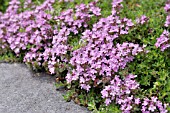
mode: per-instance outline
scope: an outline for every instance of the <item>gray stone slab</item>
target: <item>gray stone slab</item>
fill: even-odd
[[[64,101],[63,97],[61,92],[56,91],[54,79],[53,77],[46,75],[41,75],[40,77],[34,76],[34,74],[23,64],[18,64],[16,63],[12,64],[4,63],[0,63],[0,113],[89,113],[89,111],[85,108],[78,105],[74,104],[74,102],[68,102]]]

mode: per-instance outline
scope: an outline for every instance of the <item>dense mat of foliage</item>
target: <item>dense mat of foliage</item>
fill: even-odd
[[[47,0],[43,1],[37,0],[12,0],[9,2],[4,2],[4,6],[0,9],[5,13],[0,13],[0,59],[15,60],[15,57],[24,62],[36,71],[44,71],[57,77],[57,82],[56,86],[60,88],[62,86],[67,89],[68,93],[63,97],[67,100],[73,99],[77,103],[87,107],[94,112],[108,113],[111,112],[121,112],[125,113],[136,112],[148,113],[152,112],[156,113],[157,112],[163,113],[170,112],[170,48],[170,1],[162,0],[150,0],[150,3],[146,0],[94,0],[61,0],[57,1],[53,0]],[[9,5],[5,11],[5,9],[8,3]]]

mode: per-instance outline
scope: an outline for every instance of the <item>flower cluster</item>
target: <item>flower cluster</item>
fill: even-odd
[[[157,43],[156,41],[155,45],[158,49],[159,46],[161,49],[161,51],[163,51],[170,47],[170,35],[169,31],[166,30],[165,29],[159,38],[157,38]],[[170,13],[169,15],[170,11],[170,3],[169,3],[167,4],[166,4],[164,8],[168,15],[167,16],[165,24],[165,27],[169,27],[170,25]]]
[[[142,17],[136,19],[136,23],[140,25],[142,25],[148,22],[149,18],[144,15],[140,16]]]
[[[116,15],[119,14],[120,9],[122,9],[123,5],[121,3],[124,1],[122,0],[113,0],[112,5],[112,15]]]
[[[164,8],[167,14],[168,14],[166,20],[165,25],[166,27],[170,26],[170,1],[168,0],[168,1]]]
[[[163,34],[160,34],[162,35],[158,38],[157,39],[157,43],[156,41],[155,45],[158,49],[159,46],[161,49],[161,51],[163,51],[169,47],[170,47],[170,33],[168,31],[164,30]]]
[[[117,75],[110,81],[110,85],[106,86],[105,87],[101,92],[102,96],[102,98],[103,98],[107,99],[105,101],[106,105],[108,105],[113,101],[117,101],[115,102],[119,104],[122,105],[122,110],[127,108],[124,107],[128,107],[129,108],[128,106],[124,106],[125,100],[124,98],[126,98],[130,95],[132,94],[133,90],[135,90],[139,88],[139,84],[133,79],[137,76],[130,74],[128,75],[124,78],[124,80],[121,79],[120,76]],[[130,100],[129,102],[131,102]]]
[[[105,87],[101,92],[102,96],[105,100],[106,105],[108,105],[112,102],[114,101],[115,102],[122,107],[121,108],[121,109],[123,113],[131,113],[131,111],[133,111],[135,107],[137,107],[141,106],[141,109],[140,109],[142,113],[158,112],[163,113],[167,113],[166,106],[167,108],[167,104],[162,105],[164,104],[156,98],[158,97],[151,97],[151,99],[150,101],[147,97],[143,99],[137,98],[135,96],[136,93],[134,92],[137,91],[139,88],[139,84],[133,79],[136,78],[136,75],[128,74],[123,80],[119,78],[121,77],[117,75],[116,75],[112,81],[110,81],[110,85],[106,86]]]
[[[52,60],[49,63],[48,61],[49,67],[49,69],[52,74],[55,73],[55,66],[56,62],[60,62],[62,61],[67,62],[68,60],[67,55],[66,55],[68,51],[71,51],[71,48],[68,43],[68,39],[70,34],[72,33],[75,35],[79,33],[81,33],[83,28],[87,28],[88,26],[87,22],[90,21],[91,17],[93,16],[97,16],[97,17],[101,15],[100,13],[100,9],[96,6],[96,2],[92,2],[87,5],[83,4],[77,5],[75,9],[75,13],[73,9],[69,9],[63,12],[57,17],[55,17],[55,19],[58,23],[59,21],[60,29],[55,35],[53,38],[52,42],[52,46],[51,51],[50,51],[46,53],[51,53]],[[60,57],[60,61],[58,58],[57,61],[55,59],[58,55]],[[74,19],[75,18],[77,19]]]
[[[170,15],[168,15],[166,19],[165,25],[166,27],[170,26]]]
[[[125,68],[126,64],[134,59],[134,56],[143,51],[143,48],[138,45],[139,44],[127,43],[126,42],[122,44],[117,44],[115,48],[111,43],[98,45],[97,46],[95,45],[94,44],[89,46],[89,45],[85,47],[73,52],[73,56],[70,61],[70,62],[74,67],[75,65],[75,69],[73,69],[72,73],[69,73],[66,77],[67,81],[70,82],[75,80],[79,80],[79,84],[80,83],[82,88],[87,90],[91,87],[90,84],[91,80],[94,81],[99,78],[101,77],[105,77],[109,76],[110,78],[116,71],[117,73],[119,69],[121,69]]]
[[[10,7],[20,8],[15,6],[16,4],[19,5],[19,2],[15,2],[17,1],[15,0],[14,0],[10,2],[10,5],[6,12],[1,18],[1,26],[4,26],[0,29],[5,32],[4,33],[2,37],[0,37],[8,43],[11,50],[13,50],[19,56],[20,52],[24,52],[25,54],[24,58],[24,62],[30,63],[34,66],[36,62],[40,67],[44,59],[43,52],[48,48],[52,46],[51,39],[52,41],[55,31],[49,22],[52,18],[51,14],[46,13],[47,9],[49,11],[53,11],[52,5],[54,2],[54,0],[47,0],[41,5],[34,8],[34,10],[27,10],[23,12],[18,12],[17,8],[14,13],[13,11],[15,11]],[[28,6],[29,6],[30,1],[26,1]],[[13,12],[13,13],[12,15],[11,12]],[[31,5],[30,8],[32,8]]]
[[[81,88],[86,89],[87,91],[91,88],[90,83],[92,81],[94,82],[95,80],[100,78],[101,77],[111,76],[112,75],[120,69],[121,69],[125,68],[126,64],[134,59],[134,56],[143,51],[143,47],[141,47],[137,44],[125,42],[122,44],[117,43],[116,45],[112,43],[115,39],[119,38],[120,35],[128,34],[128,30],[134,25],[131,20],[126,18],[120,19],[121,18],[115,15],[111,15],[106,18],[102,18],[95,24],[93,26],[92,30],[86,30],[83,34],[82,38],[87,44],[83,47],[73,52],[73,56],[70,61],[70,65],[71,64],[75,67],[66,77],[66,78],[69,83],[78,79],[81,86]],[[113,10],[115,10],[114,7]]]
[[[34,3],[33,4],[32,0],[25,0],[24,5],[24,9],[30,8],[33,9],[36,7]]]
[[[168,4],[170,3],[166,4],[164,8],[166,12],[169,12],[170,10],[170,4]]]
[[[37,65],[40,67],[42,66],[47,67],[51,74],[55,74],[55,65],[60,62],[67,62],[67,52],[71,50],[71,48],[68,43],[68,36],[72,33],[76,34],[81,33],[83,29],[88,27],[87,23],[91,18],[93,16],[100,16],[100,8],[96,7],[96,2],[92,2],[87,5],[83,4],[76,6],[75,13],[73,9],[69,9],[63,12],[57,17],[53,17],[51,13],[55,10],[53,9],[52,5],[56,0],[47,0],[41,5],[35,7],[31,0],[25,1],[24,7],[33,10],[27,10],[23,12],[19,12],[18,10],[20,7],[20,2],[16,0],[12,0],[7,10],[7,12],[0,17],[0,38],[4,44],[2,46],[4,47],[6,43],[9,45],[10,49],[14,51],[18,56],[21,51],[25,53],[24,62],[32,64],[33,66]],[[51,20],[57,23],[57,26],[49,24]]]
[[[141,108],[142,113],[158,112],[161,113],[166,113],[169,111],[166,110],[167,104],[164,104],[160,101],[159,101],[157,97],[151,97],[151,99],[148,99],[147,97],[145,98],[144,99],[142,103],[141,102],[142,106],[142,110]]]
[[[77,34],[79,29],[83,27],[86,28],[88,27],[87,22],[91,20],[90,19],[94,16],[99,16],[102,14],[100,13],[101,9],[100,8],[96,6],[96,2],[92,2],[87,5],[83,4],[77,5],[75,8],[75,13],[73,9],[69,9],[63,12],[57,17],[55,17],[56,20],[61,22],[60,25],[61,23],[61,28],[65,28],[69,30],[67,31],[74,32],[72,33]]]
[[[121,111],[122,109],[123,113],[130,113],[130,112],[132,109],[132,104],[139,104],[140,103],[140,99],[139,98],[135,98],[134,100],[134,96],[132,94],[133,90],[135,90],[139,88],[139,84],[134,80],[132,80],[136,77],[134,75],[130,75],[126,76],[126,78],[124,80],[120,79],[120,77],[116,75],[114,79],[110,82],[110,85],[106,86],[105,87],[101,92],[102,94],[102,98],[103,98],[107,99],[105,101],[106,105],[110,104],[113,100],[114,101],[121,106]],[[135,103],[134,102],[135,99]]]
[[[122,113],[130,113],[134,111],[135,111],[135,107],[139,106],[141,102],[140,99],[141,98],[135,98],[134,95],[130,95],[132,96],[126,96],[121,99],[119,99],[117,100],[117,104],[118,104],[122,107],[120,108],[122,111]]]
[[[1,38],[7,42],[12,50],[17,54],[19,54],[21,50],[26,50],[28,45],[33,45],[36,47],[31,47],[30,50],[35,51],[46,45],[44,44],[42,44],[41,41],[45,41],[52,38],[50,31],[52,28],[48,22],[52,17],[49,14],[45,13],[46,9],[51,9],[51,5],[49,4],[53,3],[49,0],[45,2],[40,6],[39,6],[33,11],[27,11],[20,13],[18,13],[18,10],[20,2],[15,0],[13,0],[10,2],[10,6],[8,8],[6,13],[1,16],[1,30],[3,33],[3,34],[0,38]]]
[[[20,2],[16,0],[11,0],[13,1],[9,2],[9,6],[7,10],[6,9],[6,14],[2,14],[1,12],[0,21],[0,39],[2,43],[1,47],[3,48],[8,47],[7,44],[7,38],[10,37],[10,34],[8,34],[7,35],[6,30],[12,27],[16,30],[14,30],[15,33],[18,29],[17,28],[19,27],[15,27],[15,25],[12,26],[11,23],[14,23],[18,20],[14,18],[16,18],[15,15],[17,13],[20,3]]]

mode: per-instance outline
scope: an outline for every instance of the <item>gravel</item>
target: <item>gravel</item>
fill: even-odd
[[[58,91],[56,91],[55,84],[55,78],[48,75],[42,74],[40,76],[36,76],[23,64],[18,64],[16,63],[12,64],[4,63],[0,63],[0,113],[91,113],[87,109],[78,105],[74,104],[74,102],[67,102],[62,98],[63,93]]]

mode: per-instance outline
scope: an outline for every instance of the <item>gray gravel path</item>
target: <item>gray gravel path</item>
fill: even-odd
[[[78,106],[72,102],[66,102],[63,100],[62,93],[55,90],[54,80],[52,77],[45,75],[39,76],[41,77],[33,76],[33,73],[23,64],[19,64],[13,63],[15,64],[0,63],[0,113],[89,113],[86,108]]]

